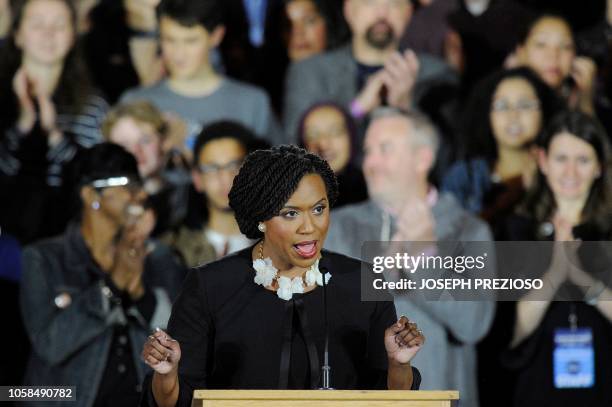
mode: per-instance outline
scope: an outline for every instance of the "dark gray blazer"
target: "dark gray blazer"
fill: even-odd
[[[286,135],[292,140],[296,140],[297,128],[302,114],[312,105],[321,101],[333,101],[347,107],[359,91],[357,87],[357,75],[358,65],[352,53],[351,44],[339,48],[290,65],[286,78],[283,113],[284,117],[283,123]],[[435,84],[451,82],[456,82],[458,78],[454,71],[440,59],[426,54],[418,54],[420,67],[414,92],[415,103]]]

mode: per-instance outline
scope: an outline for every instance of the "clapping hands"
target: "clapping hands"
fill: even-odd
[[[18,99],[20,112],[17,124],[19,131],[23,134],[27,134],[31,132],[37,120],[40,122],[40,126],[48,134],[50,144],[55,145],[61,138],[61,132],[58,130],[56,122],[57,114],[55,106],[52,99],[52,86],[42,80],[31,77],[22,66],[20,67],[13,78],[13,89]]]
[[[110,271],[110,275],[114,283],[119,289],[124,290],[134,299],[140,298],[144,293],[144,289],[142,281],[142,275],[144,268],[144,260],[149,251],[146,242],[155,224],[155,219],[152,209],[147,209],[143,214],[132,222],[128,223],[122,231],[121,235],[115,249],[115,255],[113,265]]]
[[[369,79],[355,100],[364,113],[369,113],[384,103],[382,95],[386,93],[386,103],[391,106],[406,110],[410,109],[412,102],[412,93],[416,80],[420,66],[419,61],[415,53],[411,50],[407,50],[403,53],[395,52],[388,57],[382,69],[373,74]]]

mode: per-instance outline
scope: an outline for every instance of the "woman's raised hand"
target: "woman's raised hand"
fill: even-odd
[[[22,67],[18,69],[13,78],[13,90],[19,102],[19,118],[17,124],[18,128],[21,133],[26,134],[30,132],[34,126],[37,118],[35,104],[32,98],[32,89],[33,85],[27,75],[25,69]]]

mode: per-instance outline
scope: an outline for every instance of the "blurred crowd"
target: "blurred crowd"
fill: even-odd
[[[278,144],[295,144],[322,156],[337,175],[340,191],[327,244],[328,249],[359,257],[361,244],[368,240],[445,241],[542,240],[610,240],[612,229],[611,143],[612,127],[612,0],[511,0],[0,0],[0,295],[5,323],[0,360],[0,385],[77,385],[82,406],[136,405],[146,370],[139,351],[153,328],[164,327],[186,271],[256,243],[241,234],[227,201],[232,182],[248,152]],[[584,288],[585,302],[527,301],[495,304],[487,300],[456,303],[420,303],[411,297],[396,300],[397,311],[417,321],[429,341],[414,361],[424,375],[421,389],[460,389],[463,406],[612,406],[612,304],[597,299],[609,291],[608,284],[570,270],[558,282]],[[595,361],[593,386],[560,389],[553,380],[553,339],[555,329],[567,325],[568,317],[592,330]]]

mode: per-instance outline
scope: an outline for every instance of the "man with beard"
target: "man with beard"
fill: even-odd
[[[192,178],[195,189],[204,196],[205,214],[203,222],[198,216],[188,216],[187,225],[164,236],[163,240],[179,253],[187,267],[193,267],[204,264],[251,245],[252,241],[241,234],[233,212],[229,206],[228,195],[235,177],[247,153],[258,147],[267,147],[249,130],[237,123],[228,121],[220,121],[205,127],[196,139],[194,150],[194,162],[192,172]],[[200,214],[200,208],[196,208]]]
[[[344,0],[344,14],[352,33],[352,39],[349,44],[340,48],[295,64],[290,67],[286,81],[284,104],[284,122],[286,135],[294,137],[300,117],[314,103],[324,100],[333,101],[346,106],[363,130],[369,113],[381,105],[387,105],[406,110],[414,108],[432,85],[456,80],[452,70],[440,60],[428,55],[417,55],[410,50],[399,51],[399,40],[413,13],[413,3],[409,0]],[[358,140],[358,151],[360,151],[362,135]]]

